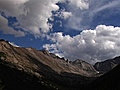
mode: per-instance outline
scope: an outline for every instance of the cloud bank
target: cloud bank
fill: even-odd
[[[69,59],[71,60],[80,59],[85,60],[90,63],[95,63],[97,61],[105,60],[120,55],[120,37],[119,39],[120,33],[120,27],[108,26],[103,25],[99,25],[93,30],[85,30],[83,31],[78,35],[72,37],[68,35],[63,35],[63,33],[62,32],[54,33],[51,37],[51,39],[49,36],[49,40],[50,38],[54,44],[47,44],[43,46],[43,47],[52,52],[58,54],[60,54],[60,56],[64,56]]]
[[[52,18],[53,14],[52,12],[55,11],[59,11],[60,7],[60,6],[56,4],[59,3],[65,3],[70,2],[68,3],[70,6],[74,6],[79,8],[83,10],[83,9],[87,9],[89,7],[89,3],[88,5],[87,0],[0,0],[0,12],[4,12],[5,16],[8,17],[16,17],[17,21],[18,21],[17,23],[19,24],[19,28],[21,28],[25,33],[29,33],[34,35],[36,37],[40,37],[43,33],[47,33],[48,32],[52,29],[53,25],[54,24],[49,23],[49,20]],[[67,18],[72,16],[72,12],[71,11],[69,12],[65,10],[63,12],[63,10],[60,12],[62,17],[64,18],[62,19],[67,19]],[[5,21],[7,21],[7,18],[4,18]],[[24,36],[20,34],[19,36]],[[18,28],[18,26],[15,27]],[[6,25],[7,27],[7,22]],[[1,16],[2,18],[2,15]]]
[[[42,34],[40,33],[45,33],[49,32],[52,27],[52,24],[48,23],[48,19],[52,17],[52,11],[54,11],[59,10],[59,6],[55,4],[61,1],[63,0],[0,0],[0,12],[4,12],[5,16],[8,17],[16,17],[20,26],[24,31],[25,32],[33,34],[35,36],[39,36]],[[5,21],[8,21],[6,20],[8,19],[4,18]],[[6,25],[7,27],[7,22]]]

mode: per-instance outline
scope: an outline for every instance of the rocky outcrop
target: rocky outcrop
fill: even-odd
[[[94,66],[94,68],[100,72],[101,73],[105,73],[111,70],[116,66],[119,64],[120,64],[120,57],[116,57],[116,58],[111,59],[101,62],[97,62]]]
[[[71,63],[79,68],[81,68],[86,71],[94,75],[97,71],[94,69],[93,65],[90,64],[82,60],[78,59],[74,61]]]

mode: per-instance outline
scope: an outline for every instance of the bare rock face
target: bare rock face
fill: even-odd
[[[74,61],[73,60],[72,64],[78,66],[80,68],[81,68],[86,71],[92,74],[93,72],[93,76],[97,71],[94,69],[93,65],[90,64],[82,60],[78,59]]]
[[[116,58],[111,59],[101,62],[97,62],[94,66],[94,68],[100,72],[101,73],[105,73],[111,70],[116,66],[119,64],[120,64],[120,57],[116,57]]]

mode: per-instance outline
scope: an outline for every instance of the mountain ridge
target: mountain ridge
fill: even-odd
[[[32,82],[32,81],[37,83],[36,84],[35,86],[39,84],[43,87],[46,88],[54,88],[52,89],[62,88],[61,90],[63,90],[63,87],[66,88],[71,87],[68,89],[73,88],[81,88],[85,85],[89,83],[95,79],[94,74],[95,76],[97,72],[93,70],[92,74],[91,72],[90,74],[88,71],[78,67],[79,66],[73,65],[74,64],[68,62],[62,58],[60,58],[50,53],[47,52],[49,51],[43,51],[37,50],[33,48],[29,48],[17,47],[12,46],[9,42],[4,40],[0,40],[0,66],[1,66],[0,70],[2,74],[0,74],[0,78],[1,76],[4,82],[8,82],[6,85],[7,89],[9,90],[11,89],[14,90],[20,90],[14,85],[16,83],[24,83],[24,85],[26,81],[28,83],[27,85],[30,86]],[[6,76],[10,74],[11,74],[14,82]],[[15,79],[15,78],[19,80],[20,82],[16,82]],[[15,76],[19,74],[22,76]],[[9,80],[11,81],[11,82],[10,82],[7,80]],[[13,87],[11,88],[10,86],[10,85]],[[19,85],[17,86],[21,88]],[[24,80],[22,79],[23,77],[24,79]],[[36,80],[37,78],[39,80]],[[13,84],[10,83],[13,82],[11,83],[15,83]],[[28,88],[26,86],[24,87]],[[30,77],[30,81],[29,79]],[[35,77],[36,79],[34,79]],[[2,73],[3,72],[5,73]],[[24,81],[25,79],[25,82]]]
[[[62,72],[66,71],[72,73],[72,72],[75,73],[79,73],[79,71],[81,71],[80,67],[78,71],[75,70],[78,69],[77,67],[67,62],[62,58],[59,58],[59,57],[52,54],[45,50],[37,50],[33,48],[29,48],[15,47],[10,44],[6,41],[3,41],[3,39],[1,44],[0,44],[2,48],[0,48],[0,51],[2,51],[6,54],[9,54],[6,56],[11,56],[7,58],[8,57],[6,57],[8,61],[15,62],[13,63],[18,63],[19,59],[26,59],[25,63],[28,64],[29,64],[29,62],[31,58],[36,59],[33,61],[38,60],[39,62],[43,62],[42,63],[51,67],[52,67],[53,70],[57,71],[57,68],[59,73],[61,72],[58,70],[64,71]],[[60,62],[61,64],[61,66],[55,67],[55,66],[59,65]],[[90,73],[84,72],[82,73],[88,74]],[[12,60],[9,59],[12,57]],[[70,72],[69,70],[70,68]],[[64,67],[66,68],[63,68]]]
[[[116,57],[112,59],[109,59],[102,62],[99,62],[95,63],[94,68],[101,73],[105,73],[111,70],[119,64],[120,64],[120,56]]]

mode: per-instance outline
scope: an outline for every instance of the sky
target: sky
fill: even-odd
[[[37,49],[38,50],[45,49],[52,53],[54,53],[59,56],[62,57],[64,56],[65,58],[74,61],[72,60],[80,59],[93,64],[94,63],[99,61],[103,61],[107,59],[113,58],[117,56],[120,56],[120,0],[0,0],[0,38],[3,39],[10,41],[13,45],[24,47],[32,47]]]

